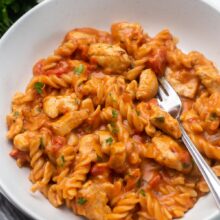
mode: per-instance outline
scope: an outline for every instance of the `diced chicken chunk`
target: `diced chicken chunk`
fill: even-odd
[[[99,136],[96,134],[90,134],[83,136],[79,141],[78,148],[79,146],[79,153],[85,155],[89,155],[93,158],[96,159],[98,155],[99,156],[101,157],[102,155],[101,148],[99,140]]]
[[[102,148],[103,153],[108,154],[110,154],[111,146],[113,143],[114,145],[115,140],[111,133],[108,131],[100,130],[95,132],[97,133],[95,134],[99,135],[100,141]]]
[[[151,104],[151,111],[150,122],[156,127],[166,133],[177,139],[181,137],[181,132],[179,126],[178,121],[175,119],[168,113],[164,111],[160,108],[157,106],[153,104]]]
[[[147,69],[142,72],[140,76],[139,84],[136,95],[136,98],[140,100],[144,100],[147,101],[156,96],[158,89],[158,83],[157,78],[155,74],[151,69]]]
[[[114,171],[119,173],[124,171],[126,168],[126,148],[124,143],[122,142],[117,142],[112,145],[111,144],[111,149],[109,163],[109,167],[110,167],[115,170]]]
[[[129,68],[131,64],[131,60],[130,60],[128,55],[125,50],[116,45],[113,45],[101,43],[96,43],[98,44],[92,44],[89,49],[88,53],[91,62],[97,64],[102,67],[105,73],[110,74],[121,74]]]
[[[132,54],[137,48],[139,46],[144,42],[144,36],[142,27],[137,23],[120,22],[112,25],[111,30],[113,38],[113,40],[117,43],[119,43],[121,47],[127,50],[129,54]]]
[[[90,219],[91,220],[106,220],[106,214],[110,213],[111,209],[110,208],[107,204],[108,200],[106,192],[102,188],[101,186],[97,184],[90,181],[86,183],[78,193],[74,207],[75,212],[80,215],[84,216]]]
[[[192,162],[189,154],[188,151],[178,144],[178,143],[168,136],[164,135],[160,135],[162,136],[156,136],[152,139],[152,143],[148,146],[147,150],[146,155],[147,158],[151,158],[155,160],[160,164],[177,170],[183,172],[187,172],[191,170],[192,166]]]
[[[73,111],[78,109],[78,105],[77,98],[75,94],[71,94],[73,95],[55,96],[48,96],[44,99],[43,104],[43,109],[46,114],[51,118],[55,118],[61,113],[65,113],[69,111]]]
[[[189,98],[194,98],[196,94],[197,90],[199,86],[199,81],[198,77],[188,77],[188,79],[187,80],[185,76],[184,82],[178,78],[177,74],[171,71],[172,70],[167,70],[166,73],[166,77],[169,82],[178,94],[184,97]]]
[[[59,135],[63,136],[69,133],[75,128],[79,126],[84,120],[88,118],[88,114],[86,110],[82,110],[80,111],[73,111],[69,112],[62,116],[56,121],[51,123],[51,126],[55,133]]]

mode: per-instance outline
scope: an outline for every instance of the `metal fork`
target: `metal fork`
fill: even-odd
[[[159,84],[160,84],[158,92],[158,98],[157,98],[159,106],[163,108],[164,110],[168,112],[175,118],[176,118],[179,123],[180,128],[182,133],[182,137],[181,137],[183,142],[187,148],[199,169],[208,185],[211,192],[216,202],[217,207],[220,209],[220,181],[215,174],[208,164],[206,162],[189,137],[185,130],[180,121],[180,116],[182,109],[182,103],[179,97],[175,91],[172,87],[164,77],[159,78]]]

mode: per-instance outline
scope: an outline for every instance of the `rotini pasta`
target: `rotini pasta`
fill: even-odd
[[[159,89],[158,78],[164,75],[180,96],[184,106],[181,116],[182,123],[193,141],[218,176],[220,176],[220,152],[219,148],[220,140],[220,77],[214,65],[201,54],[195,51],[185,54],[177,47],[177,41],[168,30],[163,30],[154,37],[149,37],[138,23],[119,22],[112,25],[110,33],[90,28],[82,28],[74,29],[67,33],[62,43],[52,54],[36,63],[33,68],[33,76],[24,93],[16,93],[12,101],[12,111],[7,116],[7,123],[8,127],[7,138],[12,142],[13,148],[10,154],[16,160],[19,167],[29,166],[31,171],[29,178],[33,185],[31,191],[40,191],[54,207],[67,206],[76,214],[92,220],[169,220],[181,217],[192,208],[199,198],[209,190],[183,143],[180,141],[181,133],[177,120],[159,107],[156,98]]]

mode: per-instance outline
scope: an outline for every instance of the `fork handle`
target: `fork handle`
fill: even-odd
[[[209,187],[210,191],[211,191],[214,198],[216,202],[218,208],[220,209],[220,181],[217,177],[213,171],[204,159],[191,140],[183,127],[181,123],[179,123],[182,134],[182,140],[193,158],[196,164]]]

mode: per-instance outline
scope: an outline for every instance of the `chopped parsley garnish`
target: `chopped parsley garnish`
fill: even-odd
[[[142,188],[139,192],[142,196],[146,196],[146,194],[144,190]]]
[[[38,113],[40,113],[42,109],[39,107],[36,108],[36,109]]]
[[[75,98],[74,99],[75,104],[79,105],[80,103],[79,99]]]
[[[44,83],[40,82],[36,82],[34,85],[34,87],[38,94],[42,94],[42,90],[44,86]]]
[[[118,113],[114,108],[112,111],[112,116],[113,118],[117,118],[118,114]]]
[[[82,64],[78,64],[80,65],[74,68],[74,73],[78,75],[80,75],[84,70],[84,65]]]
[[[19,113],[20,112],[16,111],[13,113],[14,117],[18,117],[19,115]]]
[[[113,139],[114,138],[110,137],[105,140],[106,144],[111,145],[113,141]]]
[[[141,187],[141,179],[139,179],[136,183],[136,187],[139,188]]]
[[[118,129],[116,126],[117,125],[113,122],[110,123],[111,126],[111,130],[113,134],[117,134],[119,130]]]
[[[116,100],[113,96],[112,93],[109,93],[109,97],[110,96],[112,101],[115,102],[116,102]]]
[[[163,116],[158,116],[154,118],[155,121],[160,123],[164,123],[165,121],[165,117]]]
[[[40,149],[42,149],[42,151],[45,147],[44,142],[42,137],[40,137]]]
[[[82,205],[84,205],[87,201],[85,198],[81,197],[79,199],[78,197],[77,204]]]
[[[210,113],[209,118],[209,120],[214,121],[218,118],[217,114],[215,112],[211,112],[213,113]]]
[[[103,162],[103,158],[97,154],[97,161],[99,162]]]
[[[62,168],[65,164],[65,159],[63,155],[60,157],[60,165]]]
[[[140,111],[136,110],[137,115],[140,116]]]

